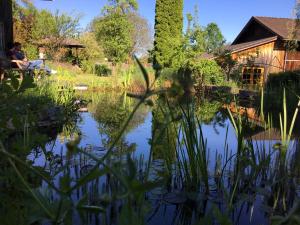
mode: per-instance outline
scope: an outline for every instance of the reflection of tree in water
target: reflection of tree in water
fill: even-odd
[[[222,111],[222,103],[217,101],[213,101],[206,99],[204,99],[204,100],[196,102],[195,106],[196,108],[195,113],[198,118],[205,124],[210,124],[214,125],[214,127],[218,125],[219,126],[224,126],[224,123],[227,117]]]
[[[7,225],[11,225],[16,224],[21,225],[25,225],[29,224],[29,218],[33,220],[37,218],[41,212],[41,210],[39,206],[26,189],[20,179],[17,175],[15,170],[9,162],[7,156],[2,155],[0,162],[0,174],[1,178],[0,187],[1,198],[0,209],[0,216],[1,220],[0,224]],[[31,129],[30,134],[25,140],[23,135],[19,134],[14,135],[8,140],[9,144],[4,144],[9,147],[9,153],[14,155],[19,158],[23,162],[33,166],[34,169],[47,176],[50,174],[43,167],[34,166],[34,162],[28,159],[28,155],[31,153],[37,157],[42,156],[47,157],[51,151],[47,152],[45,146],[50,143],[54,142],[57,134],[62,128],[52,129],[49,135],[44,129],[45,134],[32,130]],[[42,184],[42,179],[36,174],[23,165],[16,161],[14,161],[16,167],[23,177],[33,190],[40,187]]]
[[[130,115],[136,103],[134,99],[127,97],[126,94],[121,95],[117,93],[111,93],[109,94],[93,94],[90,98],[92,102],[88,105],[89,110],[92,114],[95,119],[99,124],[99,129],[100,133],[106,135],[107,141],[106,139],[107,144],[112,143],[118,135],[122,127]],[[124,142],[124,137],[131,131],[144,122],[148,111],[147,107],[141,106],[138,110],[134,115],[132,119],[126,128],[122,139]]]
[[[174,106],[173,104],[169,102],[165,99],[161,97],[157,101],[152,111],[152,143],[153,159],[162,159],[166,160],[170,162],[174,161],[176,148],[177,134],[177,126],[174,119],[178,113],[179,108]]]

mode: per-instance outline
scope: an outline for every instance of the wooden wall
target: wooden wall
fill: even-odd
[[[277,48],[274,41],[270,43],[266,44],[260,46],[236,53],[232,54],[233,59],[237,60],[241,64],[247,64],[248,60],[249,59],[253,58],[253,62],[252,65],[257,66],[263,67],[265,72],[265,79],[268,74],[281,72],[285,70],[286,71],[300,70],[300,51],[293,51],[287,52],[282,48]]]
[[[273,54],[271,65],[272,65],[270,68],[269,72],[272,73],[276,73],[280,72],[284,70],[285,53],[285,50],[275,50],[274,49]]]
[[[241,64],[246,64],[250,62],[251,65],[258,66],[264,68],[265,73],[264,75],[266,80],[267,73],[268,74],[274,71],[274,68],[271,67],[278,66],[276,65],[283,63],[276,60],[274,60],[273,51],[275,42],[271,42],[260,46],[248,49],[247,50],[232,54],[232,58],[237,61]]]
[[[6,49],[10,47],[12,45],[13,41],[13,29],[12,10],[12,1],[10,0],[0,0],[0,24],[1,28],[0,29],[0,33],[1,37],[0,38],[4,44],[4,49]]]
[[[285,71],[289,71],[300,70],[300,52],[298,51],[289,51],[287,52],[286,53],[286,58],[285,67]]]

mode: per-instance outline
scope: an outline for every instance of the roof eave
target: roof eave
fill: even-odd
[[[259,43],[247,46],[243,48],[231,51],[231,54],[236,53],[250,49],[255,47],[259,47],[259,46],[273,42],[279,39],[278,38],[276,35],[275,37],[264,42]]]

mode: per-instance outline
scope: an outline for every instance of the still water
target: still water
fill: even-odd
[[[100,159],[107,155],[107,149],[113,144],[112,152],[105,163],[115,169],[109,175],[104,174],[77,188],[71,195],[71,202],[75,205],[86,197],[85,205],[102,207],[101,212],[89,210],[83,212],[73,209],[71,215],[72,224],[146,224],[150,225],[193,224],[270,224],[274,215],[284,216],[299,201],[299,168],[295,162],[298,157],[298,141],[294,138],[289,144],[287,153],[282,156],[274,148],[280,141],[279,128],[265,129],[256,122],[247,122],[239,142],[234,126],[223,103],[213,100],[190,100],[188,104],[177,99],[168,100],[158,97],[152,100],[155,105],[142,104],[126,127],[118,142],[114,143],[126,120],[136,105],[136,100],[117,94],[83,93],[79,95],[88,101],[85,111],[80,113],[76,122],[65,126],[53,141],[47,143],[45,150],[35,149],[28,157],[33,166],[42,168],[49,173],[58,187],[63,177],[68,176],[71,184],[76,184],[81,177],[89,173],[97,164],[93,157]],[[143,182],[147,181],[159,184],[133,189],[137,194],[124,195],[123,186],[129,181],[125,179]],[[131,171],[128,156],[133,160],[135,172]],[[50,199],[60,199],[57,193],[50,192]],[[41,188],[46,190],[48,186],[44,181]],[[197,149],[190,156],[189,149]],[[284,176],[284,183],[280,183],[280,177]],[[200,119],[191,123],[190,118]],[[187,138],[193,135],[195,139]],[[107,203],[103,200],[108,198]]]

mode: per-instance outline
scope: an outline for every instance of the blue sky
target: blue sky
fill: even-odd
[[[251,16],[291,17],[294,5],[295,5],[295,0],[185,0],[185,5],[184,14],[189,12],[193,13],[195,5],[198,5],[199,11],[199,19],[201,25],[205,25],[211,22],[216,22],[222,31],[227,41],[233,41],[234,39],[244,26]],[[81,24],[84,28],[95,16],[100,15],[101,9],[106,2],[106,0],[55,0],[53,2],[34,0],[34,4],[39,8],[45,8],[54,11],[58,9],[59,11],[82,15]],[[138,0],[139,4],[139,10],[140,14],[147,18],[152,25],[154,24],[155,8],[155,0]]]

